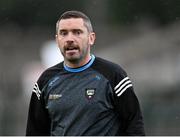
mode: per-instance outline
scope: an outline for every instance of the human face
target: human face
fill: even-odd
[[[92,32],[88,32],[87,28],[85,27],[83,19],[79,18],[72,18],[68,19],[64,19],[60,20],[59,25],[59,29],[56,35],[56,40],[60,49],[61,52],[64,57],[64,60],[67,66],[68,65],[70,67],[78,67],[83,65],[87,63],[90,59],[90,46],[94,44],[95,36],[96,35]]]

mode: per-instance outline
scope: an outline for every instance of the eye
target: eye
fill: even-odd
[[[73,30],[73,33],[74,35],[78,35],[82,34],[82,31],[78,29],[79,30]]]
[[[65,36],[69,33],[67,31],[63,30],[61,30],[59,34],[62,36]]]

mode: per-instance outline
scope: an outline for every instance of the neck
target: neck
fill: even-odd
[[[83,66],[88,63],[91,59],[91,57],[89,54],[87,57],[79,61],[70,62],[68,61],[64,61],[65,65],[68,67],[73,68],[77,68]]]

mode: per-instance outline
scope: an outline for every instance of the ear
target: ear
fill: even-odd
[[[57,44],[58,42],[58,35],[56,33],[55,38]]]
[[[92,31],[89,35],[89,44],[92,46],[94,44],[96,37],[95,33],[93,32]]]

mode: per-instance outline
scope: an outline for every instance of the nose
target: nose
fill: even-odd
[[[68,33],[68,34],[66,38],[66,42],[69,43],[73,43],[74,41],[74,37],[72,33]]]

